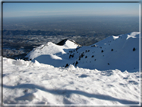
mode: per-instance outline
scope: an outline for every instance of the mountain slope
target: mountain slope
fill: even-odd
[[[32,61],[16,60],[7,58],[3,58],[3,72],[2,76],[3,80],[3,102],[5,106],[123,106],[138,106],[142,105],[140,101],[141,96],[140,95],[140,83],[142,75],[138,68],[139,46],[138,39],[139,41],[139,32],[131,32],[133,33],[123,35],[115,36],[111,36],[97,43],[90,46],[84,46],[80,47],[76,44],[70,40],[66,40],[62,45],[57,45],[50,42],[44,45],[42,45],[32,50],[27,56]]]
[[[85,51],[81,50],[80,52],[85,55],[84,56],[84,57],[79,60],[77,60],[78,62],[77,66],[87,68],[93,69],[95,68],[100,70],[115,69],[119,69],[124,71],[125,70],[131,70],[138,69],[139,67],[139,32],[131,32],[133,33],[123,35],[115,36],[111,36],[89,47],[87,47]],[[96,47],[93,47],[94,46]],[[89,51],[86,51],[87,50]]]
[[[57,45],[51,42],[48,42],[47,44],[39,46],[39,47],[33,49],[26,57],[28,57],[28,59],[32,59],[30,60],[34,61],[36,60],[41,63],[48,64],[52,65],[56,67],[62,66],[66,64],[66,62],[69,62],[68,57],[69,50],[70,51],[75,49],[80,45],[78,45],[75,43],[69,40],[66,40],[64,44],[63,42],[63,45]]]
[[[67,40],[62,41],[62,46],[57,45],[50,42],[45,45],[38,47],[32,51],[26,56],[33,61],[37,60],[38,62],[46,64],[49,64],[57,67],[62,66],[66,67],[71,64],[72,64],[79,67],[93,69],[105,70],[112,69],[119,69],[123,71],[126,70],[130,70],[132,71],[139,68],[139,32],[132,32],[132,33],[120,35],[118,36],[111,36],[97,43],[90,46],[86,46],[78,47],[78,45],[71,41]]]

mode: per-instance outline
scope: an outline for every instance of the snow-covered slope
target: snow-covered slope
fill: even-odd
[[[73,42],[68,40],[61,46],[54,44],[50,42],[46,44],[36,48],[27,55],[27,57],[33,61],[37,60],[37,61],[41,63],[48,64],[58,67],[62,66],[66,67],[71,64],[72,64],[79,67],[93,69],[105,70],[112,69],[118,69],[123,71],[126,70],[132,71],[139,68],[139,32],[132,32],[132,33],[115,36],[111,36],[97,43],[90,46],[86,46],[78,47],[78,45]]]
[[[8,106],[22,106],[22,104],[26,104],[26,106],[40,106],[53,106],[57,105],[62,106],[62,105],[71,106],[80,106],[118,106],[122,105],[133,106],[137,106],[142,103],[140,103],[140,87],[141,75],[139,72],[139,32],[131,32],[133,33],[116,36],[111,36],[97,43],[90,46],[84,46],[80,47],[75,43],[69,40],[65,41],[59,45],[49,42],[34,49],[26,56],[32,61],[16,60],[7,58],[3,58],[3,103]]]
[[[65,45],[60,46],[62,45],[57,45],[51,42],[48,42],[47,44],[39,46],[39,47],[33,49],[26,57],[28,57],[28,59],[32,59],[30,60],[34,61],[36,60],[41,63],[53,65],[53,66],[57,67],[65,65],[68,61],[69,63],[68,59],[68,55],[67,53],[71,50],[77,49],[76,48],[80,45],[78,45],[75,43],[69,40],[68,40],[63,44]]]
[[[22,105],[31,106],[35,105],[38,106],[48,106],[53,105],[51,106],[64,105],[73,105],[77,106],[79,105],[86,106],[84,105],[91,106],[107,106],[134,105],[138,105],[140,100],[140,76],[138,70],[132,73],[128,72],[129,71],[122,72],[116,69],[112,70],[100,71],[96,69],[92,70],[75,67],[71,65],[67,68],[58,67],[58,68],[45,64],[41,64],[36,61],[35,63],[28,61],[20,60],[16,60],[5,58],[3,60],[3,103],[8,106],[18,106]]]
[[[85,68],[95,69],[94,68],[101,70],[115,69],[119,69],[124,71],[125,70],[134,70],[139,68],[139,32],[133,32],[129,34],[127,34],[116,36],[111,36],[83,50],[77,50],[79,51],[83,54],[84,52],[84,57],[79,60],[77,60],[78,62],[77,66]],[[84,51],[86,50],[90,51],[88,52]],[[94,46],[96,47],[93,47]]]

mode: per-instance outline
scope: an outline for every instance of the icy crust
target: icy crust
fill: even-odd
[[[70,64],[68,68],[63,68],[61,67],[57,68],[46,64],[42,64],[37,61],[34,62],[21,60],[16,60],[5,58],[3,58],[3,102],[5,105],[12,104],[16,104],[18,107],[18,104],[34,105],[38,106],[39,105],[66,105],[87,105],[100,106],[104,105],[104,106],[127,105],[132,104],[136,105],[139,103],[140,93],[140,88],[139,86],[140,78],[138,70],[133,73],[127,72],[129,71],[121,72],[119,69],[102,71],[95,69],[93,70],[76,67]]]

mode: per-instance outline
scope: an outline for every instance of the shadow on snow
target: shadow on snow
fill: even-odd
[[[117,101],[121,103],[122,104],[139,104],[139,102],[133,101],[122,99],[115,98],[111,96],[107,95],[95,94],[85,92],[78,90],[70,90],[66,89],[68,90],[64,89],[66,90],[56,89],[48,89],[42,86],[37,85],[33,84],[21,84],[17,86],[11,86],[3,85],[4,88],[14,89],[19,88],[19,89],[22,88],[36,89],[36,88],[44,91],[49,92],[53,94],[59,95],[63,95],[67,97],[70,97],[71,94],[76,94],[83,95],[87,97],[92,97],[97,98],[103,100]]]

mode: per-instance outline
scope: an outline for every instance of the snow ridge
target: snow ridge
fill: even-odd
[[[33,61],[37,60],[37,61],[41,63],[48,64],[52,65],[56,67],[67,67],[71,64],[79,67],[93,69],[105,70],[112,69],[118,69],[123,71],[127,70],[132,71],[139,68],[139,34],[141,33],[137,32],[131,32],[133,33],[119,35],[117,36],[111,36],[97,43],[90,46],[85,46],[79,47],[76,43],[66,39],[66,40],[61,41],[60,44],[62,41],[62,46],[60,46],[50,42],[47,43],[47,45],[42,45],[38,47],[32,51],[26,56]]]

